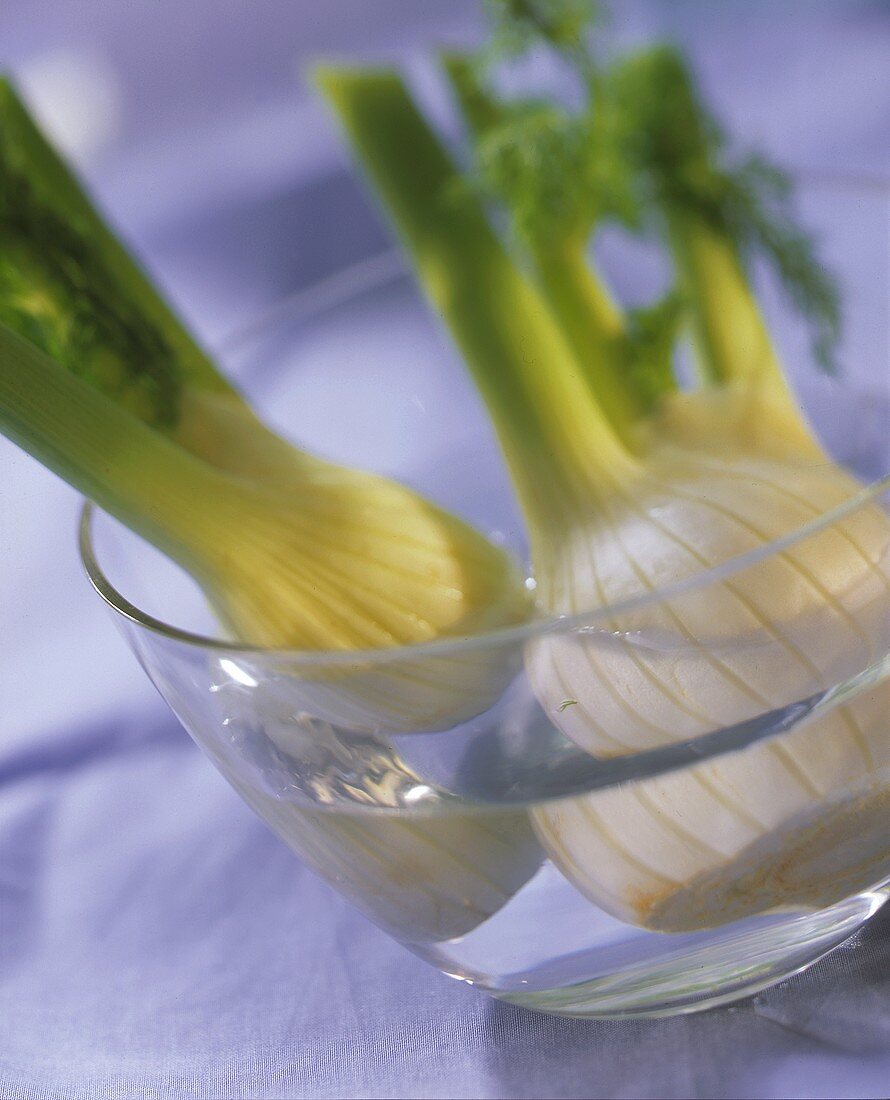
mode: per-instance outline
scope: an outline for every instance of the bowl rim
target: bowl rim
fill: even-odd
[[[268,658],[301,667],[364,666],[461,654],[502,646],[524,644],[541,637],[592,631],[613,636],[622,634],[604,627],[604,622],[727,579],[807,539],[890,492],[890,472],[831,509],[778,538],[676,582],[595,609],[571,615],[541,615],[515,625],[464,636],[445,637],[408,645],[356,650],[313,650],[266,647],[190,631],[166,622],[137,607],[109,579],[99,562],[93,536],[95,516],[104,512],[88,500],[81,509],[78,540],[81,561],[93,589],[112,610],[123,619],[151,633],[188,646],[256,659]]]
[[[603,626],[604,620],[621,616],[661,601],[675,598],[731,577],[807,539],[890,492],[890,470],[840,504],[774,540],[702,570],[682,580],[602,607],[571,615],[534,615],[522,623],[464,636],[456,635],[408,645],[356,650],[313,650],[266,647],[187,630],[149,614],[130,601],[110,580],[99,562],[93,538],[94,518],[103,511],[87,499],[82,506],[78,531],[78,546],[82,565],[92,587],[107,605],[124,620],[151,633],[182,644],[258,660],[266,657],[304,668],[382,664],[459,654],[492,647],[524,644],[539,637],[590,630],[614,636],[622,634]],[[262,341],[279,323],[312,322],[345,304],[405,279],[411,271],[400,247],[394,246],[380,251],[271,303],[248,323],[223,338],[215,349],[224,358]],[[813,168],[797,170],[796,177],[822,187],[869,187],[890,194],[890,174]]]

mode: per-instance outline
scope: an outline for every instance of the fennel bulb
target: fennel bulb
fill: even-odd
[[[191,338],[88,202],[77,183],[36,129],[8,83],[0,88],[0,291],[2,428],[16,441],[178,561],[200,582],[223,624],[238,638],[256,645],[302,649],[370,649],[415,644],[444,636],[462,637],[518,622],[529,609],[522,581],[507,555],[467,525],[396,482],[324,461],[293,447],[266,428]],[[395,724],[400,730],[447,726],[491,705],[510,671],[458,659],[441,663],[426,678],[391,665],[388,687],[364,700],[357,679],[352,711],[360,729]]]
[[[635,138],[691,314],[702,387],[691,394],[667,393],[655,415],[638,419],[637,451],[666,488],[671,503],[646,502],[646,513],[662,549],[648,560],[674,580],[765,545],[854,497],[859,487],[821,448],[798,411],[743,270],[740,245],[760,236],[799,299],[822,310],[821,354],[838,315],[798,231],[768,220],[757,196],[719,167],[720,143],[679,57],[661,50],[629,60],[618,88],[636,104]],[[682,930],[724,922],[779,905],[826,906],[884,879],[890,869],[886,838],[890,768],[890,686],[884,681],[783,737],[726,759],[537,814],[535,823],[545,844],[580,889],[618,916],[664,930]],[[737,722],[839,685],[869,666],[879,667],[890,646],[890,521],[877,502],[850,512],[832,525],[695,594],[666,602],[634,628],[671,638],[667,659],[627,649],[624,660],[587,652],[593,670],[579,689],[578,654],[550,658],[585,698],[558,724],[593,753],[626,751],[622,733],[635,725],[633,745],[680,737]],[[612,689],[594,693],[590,680],[605,677]]]
[[[577,308],[581,295],[557,296],[539,289],[517,268],[493,233],[476,195],[466,186],[395,75],[382,71],[324,70],[320,81],[409,251],[428,295],[446,321],[488,405],[528,524],[539,604],[547,611],[573,616],[692,580],[713,567],[762,548],[857,493],[855,481],[823,456],[795,411],[783,379],[766,358],[751,295],[703,280],[720,298],[711,308],[737,328],[732,345],[746,369],[713,378],[695,396],[674,395],[658,364],[661,394],[642,402],[638,378],[618,355],[603,363],[608,333],[592,345],[600,359],[588,364],[564,304]],[[887,875],[886,811],[890,687],[884,683],[779,740],[680,773],[533,810],[533,820],[548,853],[582,891],[620,918],[666,930],[682,930],[717,924],[782,904],[824,905]],[[527,668],[538,698],[553,722],[581,746],[601,756],[647,748],[750,719],[825,690],[884,657],[890,640],[890,520],[875,503],[729,577],[654,601],[610,624],[615,631],[540,636],[527,645]],[[632,401],[600,401],[601,391],[625,386]],[[788,875],[789,860],[804,872]]]
[[[463,522],[395,482],[307,455],[270,432],[208,359],[98,215],[67,168],[39,133],[11,87],[0,80],[0,431],[177,561],[199,582],[221,621],[237,639],[261,646],[350,653],[474,635],[522,620],[529,611],[524,583],[508,556]],[[524,816],[451,815],[447,823],[379,816],[367,827],[356,819],[263,803],[260,810],[274,821],[286,816],[289,842],[347,893],[361,893],[374,916],[405,938],[433,933],[447,939],[486,919],[533,873],[542,856]],[[300,745],[294,715],[304,711],[347,730],[401,732],[448,727],[491,706],[515,672],[509,652],[492,650],[427,658],[421,653],[386,662],[342,664],[301,675],[286,658],[268,699],[261,684],[250,706],[279,746]],[[244,790],[248,802],[263,802],[259,792]]]

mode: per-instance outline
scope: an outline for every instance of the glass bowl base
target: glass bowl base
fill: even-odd
[[[737,936],[665,958],[656,964],[636,966],[563,987],[537,990],[502,990],[490,987],[485,990],[497,999],[529,1009],[562,1016],[584,1018],[651,1018],[693,1013],[728,1004],[758,992],[806,969],[854,935],[890,897],[890,886],[857,895],[827,909],[803,916],[796,914],[785,923],[771,923],[769,927],[743,931]]]

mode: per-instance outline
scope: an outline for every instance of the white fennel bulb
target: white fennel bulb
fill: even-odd
[[[539,590],[555,609],[569,614],[617,603],[647,590],[656,593],[648,606],[599,623],[593,631],[543,638],[528,646],[528,670],[538,697],[566,735],[595,755],[608,756],[654,747],[759,718],[826,691],[885,659],[890,647],[890,521],[877,503],[863,504],[824,528],[728,576],[661,600],[656,591],[765,545],[849,498],[856,486],[838,469],[739,459],[732,469],[688,472],[633,507],[633,516],[574,532],[576,552],[538,575]],[[816,713],[788,735],[680,772],[535,810],[532,819],[548,853],[580,890],[617,917],[662,930],[677,931],[718,924],[779,905],[825,905],[873,885],[890,871],[886,824],[890,803],[890,685],[886,681]]]

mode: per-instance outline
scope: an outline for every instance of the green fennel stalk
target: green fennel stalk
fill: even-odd
[[[560,519],[567,501],[598,494],[596,473],[606,482],[624,476],[632,464],[602,413],[590,397],[585,375],[541,294],[516,266],[492,230],[480,203],[465,188],[454,164],[422,118],[397,75],[387,71],[319,67],[315,79],[332,106],[383,201],[413,261],[427,294],[446,320],[487,403],[524,507],[540,527]],[[404,154],[406,140],[411,143],[410,165]]]
[[[473,178],[485,196],[508,216],[522,262],[527,264],[590,380],[600,404],[624,444],[632,449],[640,445],[638,426],[676,386],[672,371],[672,350],[681,318],[681,302],[674,289],[653,305],[631,309],[620,309],[590,255],[590,243],[600,225],[613,222],[637,232],[642,218],[635,177],[626,154],[622,119],[604,72],[574,37],[569,51],[549,34],[544,39],[570,68],[583,104],[574,110],[545,99],[505,99],[494,92],[488,72],[493,61],[485,55],[446,54],[442,64],[470,135]],[[525,50],[542,35],[532,24],[520,41]]]
[[[652,395],[626,377],[628,347],[625,320],[587,255],[587,245],[597,217],[589,196],[602,190],[596,178],[597,158],[592,152],[592,132],[586,121],[576,119],[550,105],[537,102],[515,105],[501,103],[484,87],[470,58],[452,53],[443,57],[443,65],[475,145],[480,181],[486,192],[496,197],[509,193],[515,199],[510,211],[517,235],[523,242],[536,280],[559,322],[575,354],[584,365],[610,423],[626,440],[632,433],[634,423],[648,411]]]

